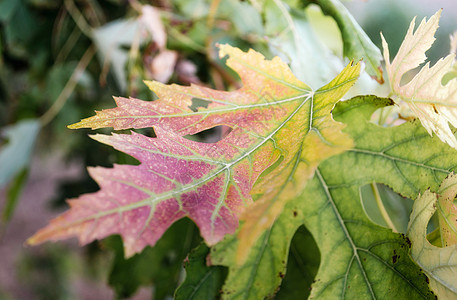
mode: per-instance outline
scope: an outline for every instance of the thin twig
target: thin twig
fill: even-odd
[[[55,62],[58,63],[63,62],[67,57],[76,44],[78,40],[81,35],[81,32],[78,27],[75,27],[71,33],[58,53],[57,58],[56,56]]]
[[[92,28],[87,22],[83,15],[76,6],[73,0],[65,0],[64,3],[65,7],[73,19],[76,24],[84,34],[90,38],[92,37]]]
[[[81,76],[96,52],[94,47],[92,44],[86,51],[76,67],[70,78],[54,103],[48,110],[47,112],[40,117],[40,122],[43,127],[49,123],[60,111],[74,90]]]
[[[210,29],[212,29],[214,25],[215,17],[217,11],[221,0],[213,0],[211,3],[211,4],[207,20],[207,27]]]

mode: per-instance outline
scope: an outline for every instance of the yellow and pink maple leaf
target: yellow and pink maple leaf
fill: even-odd
[[[101,188],[97,193],[83,195],[78,199],[69,201],[71,209],[58,217],[28,240],[31,244],[77,236],[82,245],[115,233],[123,237],[126,256],[130,256],[155,243],[174,222],[186,216],[196,223],[206,243],[212,245],[220,241],[225,235],[234,233],[243,221],[239,234],[241,250],[249,247],[263,231],[271,226],[286,202],[299,196],[320,161],[352,147],[352,140],[342,131],[344,125],[333,120],[331,114],[333,107],[355,82],[360,72],[360,64],[349,65],[329,84],[315,91],[297,79],[286,64],[276,57],[271,62],[253,50],[245,52],[224,44],[220,48],[220,57],[229,56],[226,64],[239,74],[244,87],[234,91],[219,91],[195,85],[187,87],[146,82],[160,99],[151,102],[130,98],[116,98],[117,108],[100,111],[94,116],[83,120],[69,128],[94,128],[112,127],[116,129],[154,128],[157,137],[152,138],[134,132],[130,134],[94,135],[94,139],[130,155],[141,162],[138,166],[116,165],[112,168],[90,168],[89,172]],[[230,126],[231,132],[217,143],[199,143],[182,137],[221,125]]]

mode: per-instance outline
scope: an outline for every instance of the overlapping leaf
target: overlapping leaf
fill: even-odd
[[[230,55],[226,63],[240,75],[243,85],[241,89],[231,92],[217,91],[197,86],[184,87],[175,85],[167,86],[154,81],[147,83],[160,99],[151,103],[135,99],[116,98],[117,107],[99,112],[94,116],[71,126],[71,128],[90,127],[94,128],[109,127],[120,129],[154,127],[157,138],[151,138],[132,132],[132,134],[95,135],[93,138],[137,158],[142,163],[138,166],[115,165],[113,169],[91,168],[89,172],[102,188],[99,192],[82,196],[70,202],[71,209],[28,240],[32,244],[74,236],[78,236],[82,244],[116,233],[123,237],[127,257],[140,251],[147,245],[153,245],[168,227],[178,219],[188,216],[197,224],[207,244],[212,245],[221,240],[223,236],[236,230],[240,217],[246,206],[252,204],[251,192],[261,195],[242,217],[245,221],[241,238],[247,246],[273,223],[286,201],[299,194],[319,162],[350,147],[353,142],[341,131],[345,126],[332,120],[330,112],[334,105],[346,92],[358,77],[360,65],[348,66],[328,85],[316,91],[296,79],[287,66],[277,58],[269,61],[255,51],[243,52],[238,49],[225,45],[220,47],[221,56]],[[232,130],[227,137],[215,144],[202,144],[181,137],[220,125],[230,126]],[[280,189],[289,185],[294,188]]]
[[[414,32],[415,22],[415,18],[411,23],[404,40],[395,58],[390,63],[388,45],[383,36],[382,37],[386,67],[392,91],[400,100],[405,101],[430,134],[433,132],[442,140],[457,149],[457,140],[454,136],[449,126],[449,122],[455,127],[457,127],[457,79],[451,79],[444,86],[442,83],[443,78],[453,67],[455,54],[451,54],[446,57],[441,59],[431,68],[429,61],[413,79],[406,84],[401,85],[402,78],[407,72],[416,68],[426,60],[425,52],[429,49],[435,40],[434,35],[437,29],[441,11],[441,9],[427,21],[423,19],[417,29]]]
[[[363,212],[360,204],[359,187],[373,181],[385,184],[404,196],[411,198],[429,188],[437,192],[442,180],[452,171],[457,170],[457,160],[455,150],[440,142],[437,137],[431,138],[416,120],[393,128],[382,128],[369,122],[369,118],[376,108],[385,105],[389,100],[375,99],[370,105],[370,97],[361,97],[357,102],[340,104],[334,118],[348,124],[347,130],[353,138],[355,145],[354,149],[326,161],[319,168],[319,188],[329,198],[330,208],[319,205],[313,206],[317,209],[310,214],[305,223],[314,237],[323,255],[311,296],[324,298],[331,295],[340,294],[349,299],[356,297],[367,298],[396,298],[433,299],[434,295],[430,293],[425,277],[409,258],[404,238],[386,229],[382,229],[368,221]],[[323,220],[332,220],[324,211],[336,216],[338,225],[333,229]],[[338,264],[334,264],[334,259],[339,260]]]
[[[457,244],[457,206],[454,202],[455,197],[457,193],[457,176],[453,175],[446,179],[442,184],[438,192],[440,196],[437,201],[437,206],[436,204],[438,215],[440,236],[441,238],[441,245],[444,247]]]
[[[270,230],[264,233],[252,249],[246,261],[240,265],[236,265],[236,251],[239,241],[234,237],[228,238],[212,248],[211,261],[215,264],[229,266],[229,273],[223,290],[225,299],[262,299],[275,293],[285,272],[291,238],[298,227],[304,224],[314,237],[321,255],[321,262],[311,292],[311,297],[319,299],[337,298],[352,299],[366,298],[385,299],[396,298],[435,299],[430,291],[425,277],[409,256],[409,245],[403,236],[372,223],[365,214],[360,199],[360,187],[372,182],[383,183],[404,196],[412,198],[429,187],[436,192],[442,180],[452,171],[457,170],[457,157],[454,150],[435,137],[431,138],[418,121],[409,122],[397,127],[384,128],[369,122],[371,114],[377,109],[392,104],[392,100],[366,96],[338,103],[334,111],[334,118],[348,126],[343,130],[353,138],[355,147],[343,153],[332,157],[319,164],[317,173],[298,197],[288,203]]]
[[[374,44],[342,3],[338,0],[307,0],[302,2],[306,5],[311,4],[315,4],[319,5],[324,13],[332,16],[340,29],[343,40],[343,55],[352,60],[356,60],[363,59],[366,63],[367,68],[366,71],[375,79],[380,83],[384,82],[381,65],[382,56],[379,49]]]
[[[407,233],[412,243],[411,251],[411,255],[430,280],[430,286],[440,299],[453,299],[457,298],[457,245],[440,248],[432,245],[426,238],[427,226],[430,219],[436,210],[440,196],[427,190],[423,195],[419,196],[414,205]],[[457,191],[457,176],[452,175],[443,182],[443,187],[447,189],[446,193],[451,194],[453,199],[456,195]]]
[[[217,299],[221,287],[226,273],[223,267],[208,266],[206,259],[210,249],[202,244],[190,252],[188,257],[185,262],[186,274],[186,279],[176,291],[173,299],[180,300]]]
[[[265,21],[265,32],[268,37],[267,41],[272,52],[278,55],[290,64],[291,69],[297,77],[312,87],[319,87],[326,83],[336,76],[343,65],[339,59],[331,53],[331,51],[323,46],[317,36],[314,32],[304,13],[289,6],[283,2],[278,0],[269,0],[263,2],[263,10]]]

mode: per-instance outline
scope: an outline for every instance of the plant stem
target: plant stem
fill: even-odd
[[[211,2],[210,10],[209,11],[207,21],[207,27],[210,29],[212,29],[214,25],[215,17],[217,11],[219,7],[220,1],[221,0],[215,0]]]
[[[79,10],[75,4],[73,0],[64,0],[64,5],[67,10],[73,19],[77,26],[87,37],[91,38],[92,36],[92,29],[90,25],[87,22],[83,15]]]
[[[372,190],[378,207],[381,214],[388,227],[391,228],[393,232],[397,233],[399,232],[393,223],[388,213],[387,212],[380,196],[378,188],[375,182],[372,182],[371,185]]]
[[[81,76],[96,52],[94,47],[92,44],[86,51],[76,67],[70,78],[54,103],[48,110],[47,112],[43,114],[40,118],[40,122],[42,127],[46,126],[59,112],[65,104],[71,94],[76,86]]]

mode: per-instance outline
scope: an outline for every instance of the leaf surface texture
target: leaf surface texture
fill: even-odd
[[[349,65],[330,83],[315,91],[296,79],[286,64],[277,57],[270,61],[251,49],[247,53],[227,45],[221,45],[220,57],[229,56],[227,64],[239,74],[243,84],[241,89],[229,92],[215,90],[194,85],[189,87],[148,82],[148,86],[155,92],[159,100],[148,102],[136,99],[116,98],[117,107],[99,112],[94,116],[69,127],[74,128],[88,127],[95,128],[112,127],[117,130],[121,129],[153,127],[157,137],[151,138],[134,132],[130,134],[94,135],[93,139],[111,146],[136,158],[141,164],[137,166],[115,165],[113,169],[92,168],[88,171],[101,187],[100,191],[70,201],[71,210],[60,216],[28,241],[33,244],[77,235],[82,245],[118,232],[123,237],[126,256],[139,252],[147,245],[154,245],[168,227],[179,219],[187,216],[196,223],[206,244],[213,245],[237,229],[240,219],[244,220],[243,230],[239,233],[245,247],[249,247],[275,220],[286,202],[301,192],[320,161],[350,148],[353,142],[342,130],[344,125],[333,120],[330,112],[336,103],[354,83],[360,73],[360,65]],[[221,125],[229,126],[232,130],[226,137],[217,143],[208,144],[191,141],[182,137]],[[253,203],[252,194],[261,196]]]

